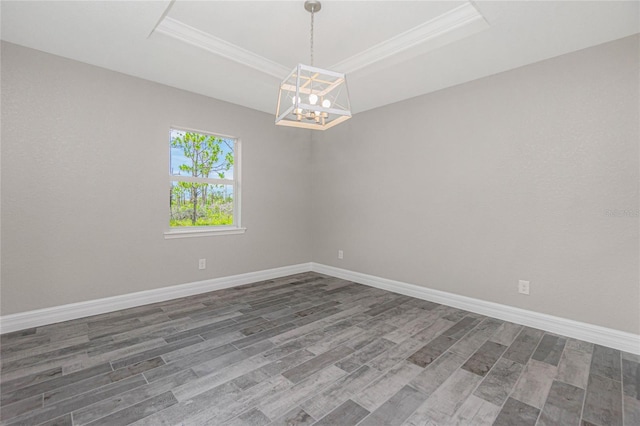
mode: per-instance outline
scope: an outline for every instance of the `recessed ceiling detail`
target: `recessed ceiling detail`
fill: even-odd
[[[155,29],[156,32],[169,36],[186,43],[231,60],[263,72],[279,79],[283,78],[289,71],[288,67],[281,65],[241,47],[190,26],[170,17],[166,16]]]
[[[460,6],[435,18],[391,38],[330,67],[345,73],[351,73],[420,45],[429,44],[420,49],[420,55],[428,51],[471,35],[489,27],[489,25],[481,14],[469,3],[465,3]]]
[[[401,59],[405,60],[416,55],[424,53],[476,33],[490,26],[474,6],[469,3],[465,3],[441,15],[354,55],[330,67],[341,72],[350,73],[360,70],[370,65],[420,46],[419,52]],[[156,32],[169,36],[183,42],[281,79],[287,75],[290,68],[236,45],[186,24],[166,15],[156,28]]]
[[[323,9],[315,23],[317,38],[315,59],[318,65],[347,75],[352,113],[354,114],[632,35],[640,33],[640,1],[522,1],[408,0],[368,1],[323,0]],[[153,1],[0,1],[0,36],[2,40],[214,98],[272,114],[279,85],[295,64],[307,62],[309,50],[309,15],[302,7],[304,0],[287,1],[191,0],[157,0]]]

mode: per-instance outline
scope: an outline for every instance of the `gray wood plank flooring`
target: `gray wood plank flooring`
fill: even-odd
[[[425,301],[314,273],[306,273],[6,334],[0,337],[0,425],[252,425],[597,425],[640,426],[640,356]]]

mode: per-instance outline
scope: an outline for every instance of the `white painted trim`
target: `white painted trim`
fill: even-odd
[[[212,279],[95,300],[70,304],[9,315],[0,317],[0,334],[114,311],[213,291],[295,274],[312,271],[409,296],[442,304],[582,340],[640,355],[640,335],[630,333],[572,320],[463,296],[406,283],[312,262]]]
[[[586,341],[640,355],[640,335],[630,333],[527,310],[500,304],[467,297],[420,286],[352,271],[316,263],[312,263],[312,271],[386,290],[401,294],[446,305],[515,323]]]
[[[33,327],[81,318],[114,311],[208,292],[285,276],[311,271],[311,263],[300,264],[212,279],[150,290],[100,299],[7,315],[0,317],[0,333],[6,333]]]
[[[235,183],[233,179],[225,179],[205,177],[200,177],[177,175],[170,175],[170,182],[178,182],[183,181],[181,182],[201,183],[205,183],[213,185],[234,185]]]
[[[155,31],[223,57],[265,73],[280,79],[289,72],[289,68],[261,56],[241,47],[190,26],[170,17],[166,16],[156,27]]]
[[[339,70],[347,74],[355,72],[375,63],[418,46],[423,46],[418,54],[422,54],[440,47],[445,44],[461,39],[489,27],[485,19],[471,3],[467,2],[441,15],[371,47],[344,60],[331,66],[330,68]]]
[[[330,67],[341,71],[337,76],[361,70],[375,63],[415,48],[420,47],[414,55],[423,54],[447,44],[466,37],[490,26],[480,13],[469,1],[445,13],[354,55]],[[153,31],[165,35],[280,79],[286,75],[290,75],[288,68],[278,63],[232,43],[186,24],[166,15]],[[315,69],[305,65],[306,69]]]
[[[246,228],[238,227],[195,227],[173,228],[169,231],[164,232],[164,239],[174,239],[198,237],[216,236],[227,235],[242,234],[246,232]]]

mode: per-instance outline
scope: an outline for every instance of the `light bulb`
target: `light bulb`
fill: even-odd
[[[322,102],[322,107],[327,108],[329,108],[331,105],[331,103],[329,99],[324,99]]]
[[[292,97],[292,104],[294,104],[295,106],[296,102],[296,97],[294,97],[296,96]],[[300,97],[297,97],[297,102],[299,103],[300,101]]]
[[[315,105],[316,104],[318,100],[318,96],[315,94],[310,94],[309,97],[309,102],[311,105]]]

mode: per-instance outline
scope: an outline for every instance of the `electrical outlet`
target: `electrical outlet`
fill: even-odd
[[[530,283],[529,281],[519,280],[518,285],[518,292],[522,294],[529,295],[530,291]]]
[[[343,250],[338,250],[338,259],[343,259]]]
[[[200,270],[206,269],[206,259],[199,259],[199,261],[198,266]]]

